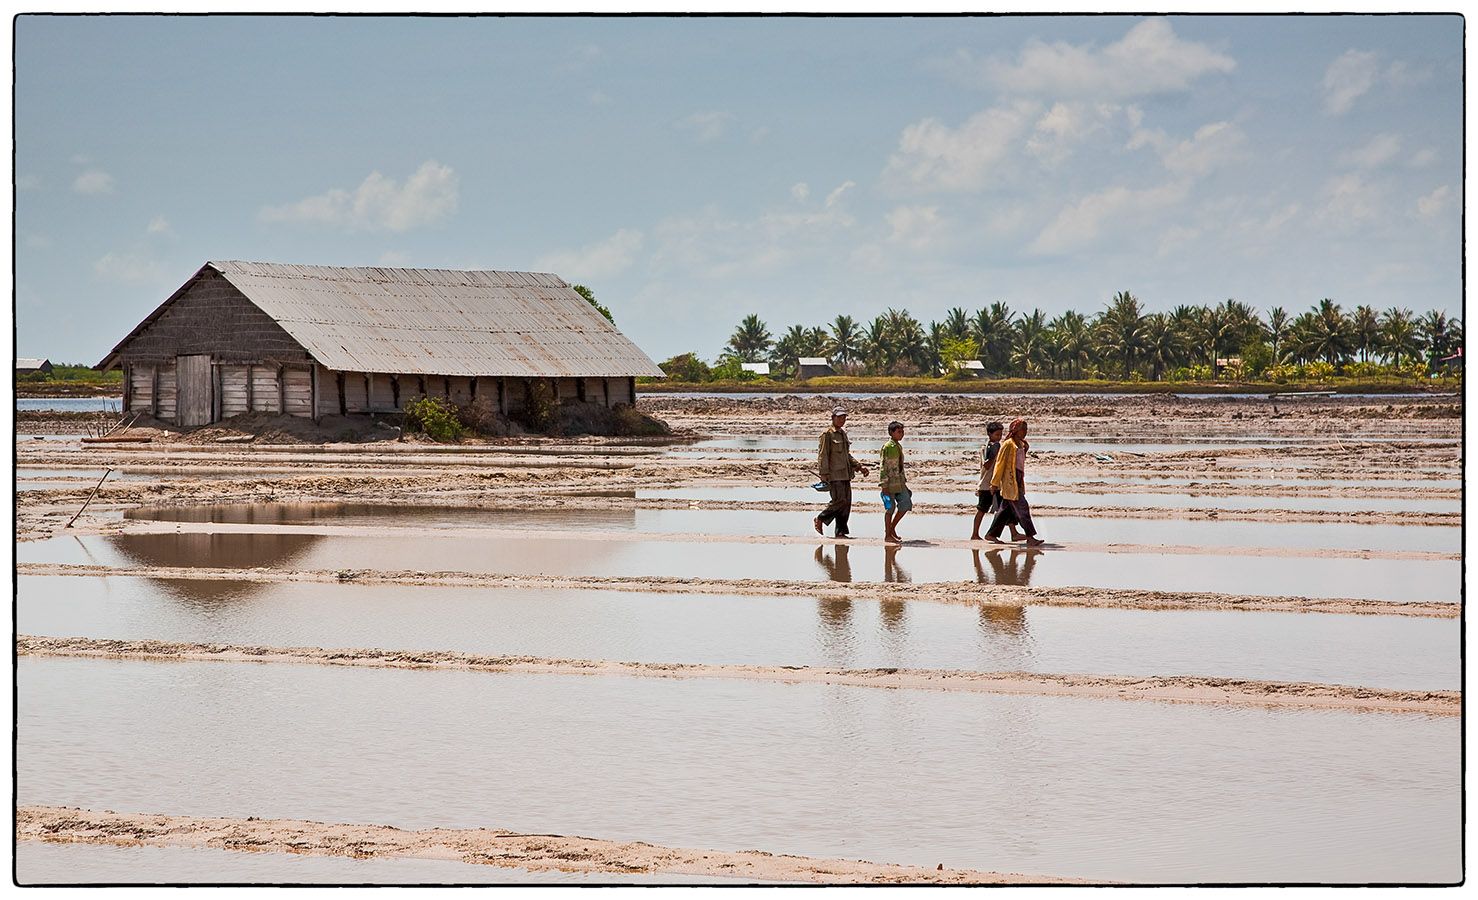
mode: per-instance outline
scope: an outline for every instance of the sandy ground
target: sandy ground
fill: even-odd
[[[853,860],[811,858],[756,851],[695,850],[549,834],[526,834],[490,829],[436,829],[408,831],[382,825],[330,824],[300,820],[221,818],[120,813],[63,807],[27,806],[16,809],[16,840],[136,846],[189,847],[350,857],[361,859],[407,857],[450,860],[528,870],[597,873],[667,873],[683,875],[732,877],[739,880],[863,884],[1053,884],[1086,883],[1065,878],[886,864]]]
[[[381,650],[369,648],[330,649],[307,647],[282,648],[242,645],[189,643],[142,640],[107,640],[19,635],[15,644],[17,655],[189,661],[266,662],[381,668],[428,669],[528,674],[751,680],[800,684],[813,683],[873,688],[1070,697],[1307,709],[1328,709],[1458,715],[1462,696],[1456,691],[1403,691],[1334,685],[1204,677],[1091,675],[886,668],[847,670],[815,667],[628,662],[512,656],[494,657],[450,651]]]

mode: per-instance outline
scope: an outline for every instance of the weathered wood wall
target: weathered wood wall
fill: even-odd
[[[277,322],[248,300],[219,273],[207,268],[152,322],[126,342],[119,350],[120,361],[128,363],[171,363],[180,355],[209,354],[216,363],[245,363],[266,360],[303,364],[308,361],[308,354]]]

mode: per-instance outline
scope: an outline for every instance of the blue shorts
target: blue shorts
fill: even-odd
[[[881,493],[882,500],[885,511],[892,512],[895,507],[899,510],[903,512],[911,511],[912,507],[911,496],[911,491],[906,489],[904,491],[896,494]]]

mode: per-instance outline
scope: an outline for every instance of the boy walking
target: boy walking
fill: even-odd
[[[1029,446],[1026,439],[1028,428],[1026,420],[1018,418],[1011,423],[1007,439],[1001,445],[995,465],[991,483],[999,492],[1002,502],[985,538],[991,543],[1003,543],[999,538],[1005,525],[1014,520],[1026,534],[1026,546],[1038,546],[1045,542],[1039,539],[1031,517],[1029,504],[1026,498],[1025,481],[1026,454]]]
[[[975,541],[981,540],[980,527],[985,515],[997,513],[1002,502],[998,490],[991,485],[995,461],[999,452],[1003,429],[1001,422],[990,422],[987,426],[988,443],[980,450],[980,477],[977,488],[977,510],[974,518],[970,540]],[[1020,540],[1013,519],[1010,523],[1013,541]]]
[[[901,444],[905,431],[903,424],[895,420],[888,425],[889,441],[881,449],[880,488],[884,504],[885,542],[901,544],[903,539],[897,535],[896,526],[912,507],[911,493],[906,484],[903,455]]]
[[[851,480],[855,471],[867,475],[868,469],[851,456],[849,438],[845,430],[847,412],[843,406],[835,406],[832,411],[832,424],[819,438],[817,471],[819,479],[827,484],[830,495],[830,502],[820,515],[813,518],[813,525],[818,535],[823,533],[823,526],[832,522],[836,523],[835,536],[839,538],[849,537],[849,519],[851,508]]]

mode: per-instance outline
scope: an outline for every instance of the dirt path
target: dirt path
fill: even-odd
[[[451,670],[522,674],[648,677],[679,679],[718,679],[840,685],[856,687],[1127,700],[1283,708],[1456,715],[1460,712],[1460,691],[1401,691],[1353,686],[1188,676],[1136,676],[884,668],[855,670],[818,667],[664,663],[507,656],[494,657],[450,651],[389,650],[370,648],[331,649],[34,636],[18,635],[14,644],[18,655],[108,658],[114,659],[315,664],[356,667]]]
[[[975,582],[890,583],[850,583],[747,579],[696,579],[669,577],[554,576],[400,570],[291,570],[141,566],[121,568],[107,566],[22,563],[16,566],[17,575],[112,576],[122,575],[175,580],[189,579],[283,583],[297,582],[420,585],[494,588],[587,589],[692,595],[697,603],[707,594],[792,597],[801,600],[850,599],[952,603],[973,606],[1041,606],[1151,610],[1221,610],[1458,618],[1461,604],[1433,602],[1402,603],[1359,599],[1284,597],[1081,587],[1044,588],[986,585]]]
[[[435,829],[409,831],[382,825],[332,824],[301,820],[127,814],[53,806],[26,806],[16,808],[16,840],[120,846],[184,847],[376,859],[406,857],[451,860],[539,872],[634,873],[732,877],[739,880],[869,884],[1059,884],[1088,882],[1056,877],[897,865],[854,860],[813,858],[756,851],[695,850],[573,836],[519,833],[492,829]]]

